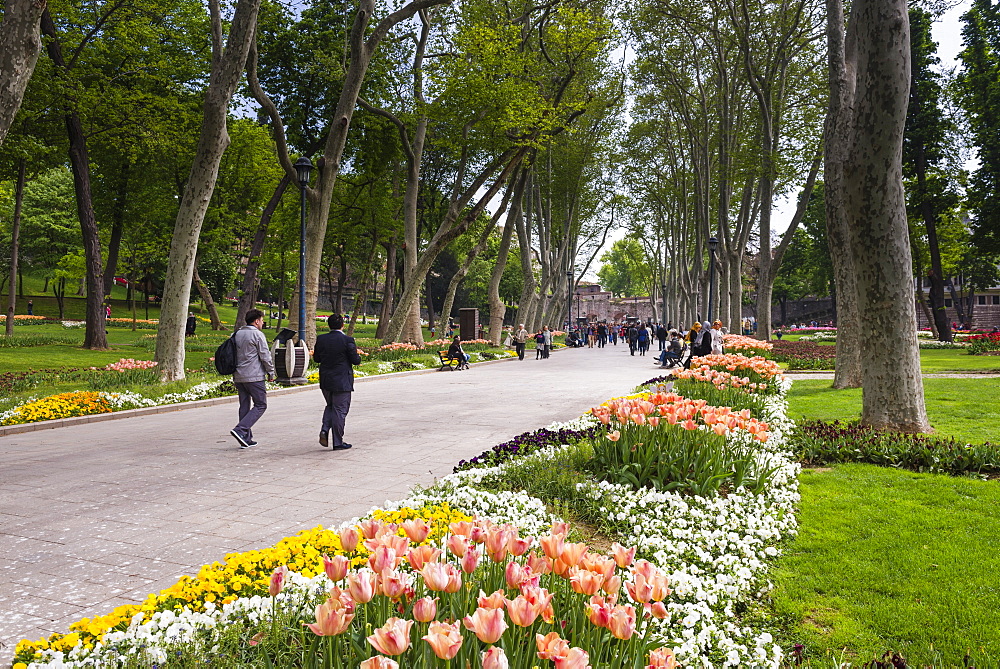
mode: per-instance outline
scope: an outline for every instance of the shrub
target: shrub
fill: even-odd
[[[831,369],[835,367],[836,347],[822,345],[811,342],[795,341],[776,341],[771,356],[775,361],[787,363],[789,370]]]
[[[857,462],[908,469],[920,472],[960,475],[978,475],[995,476],[1000,474],[1000,454],[996,444],[964,444],[952,438],[945,439],[934,436],[880,431],[855,423],[811,421],[799,424],[790,441],[796,457],[805,465],[818,465],[834,463]]]
[[[968,351],[970,355],[977,355],[995,351],[1000,351],[1000,332],[995,332],[987,334],[977,335],[966,338],[965,342],[967,343]]]

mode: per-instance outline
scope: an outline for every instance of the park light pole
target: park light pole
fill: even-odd
[[[667,287],[666,283],[661,283],[661,296],[662,308],[660,321],[663,326],[666,327],[667,321],[666,313],[667,309],[666,302],[666,293]]]
[[[572,317],[572,305],[573,283],[573,271],[568,269],[566,273],[568,282],[567,303],[567,333],[573,330]]]
[[[709,283],[710,281],[709,292],[709,297],[707,309],[707,319],[710,323],[713,322],[713,306],[715,295],[715,257],[718,244],[718,239],[714,237],[708,238],[708,243],[710,254]]]
[[[298,159],[294,165],[297,175],[300,188],[300,252],[298,286],[299,342],[305,342],[306,330],[305,270],[306,260],[306,227],[307,197],[306,190],[308,186],[313,165],[307,157],[303,156]]]

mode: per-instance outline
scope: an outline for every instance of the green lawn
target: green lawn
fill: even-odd
[[[801,482],[800,533],[787,547],[774,574],[774,606],[778,619],[797,621],[782,632],[785,644],[804,643],[809,657],[816,660],[830,654],[859,664],[888,650],[901,652],[913,666],[960,666],[964,653],[971,652],[977,666],[992,666],[991,659],[1000,659],[1000,562],[994,540],[1000,533],[1000,482],[913,473],[867,465],[840,465],[831,469],[803,471]]]
[[[937,434],[970,442],[1000,441],[1000,402],[984,400],[1000,396],[1000,378],[968,379],[924,378],[925,399],[931,423]],[[832,390],[829,380],[795,380],[789,394],[789,414],[794,419],[812,419],[849,421],[859,419],[861,408],[861,389]]]

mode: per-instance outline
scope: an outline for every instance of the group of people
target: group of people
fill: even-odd
[[[728,333],[720,320],[715,320],[712,324],[707,321],[694,323],[689,331],[684,333],[672,328],[668,330],[669,342],[666,347],[662,349],[658,358],[661,366],[666,367],[681,365],[688,369],[693,357],[724,353],[724,335]],[[684,352],[688,353],[685,360]]]
[[[509,332],[505,342],[505,347],[510,348],[514,348],[519,360],[524,360],[526,346],[529,336],[534,339],[536,346],[536,360],[541,359],[547,359],[552,348],[553,338],[553,330],[547,326],[540,328],[533,336],[525,329],[525,325],[521,322],[516,330]]]
[[[335,450],[351,449],[353,445],[344,441],[344,429],[354,387],[353,366],[362,363],[354,339],[343,332],[344,318],[339,314],[333,314],[327,320],[330,332],[317,337],[313,352],[313,359],[319,366],[319,382],[326,404],[323,413],[319,441],[322,446]],[[239,422],[230,432],[241,448],[246,449],[257,444],[253,437],[252,427],[267,409],[266,381],[275,379],[275,369],[270,350],[262,330],[264,313],[256,308],[246,313],[245,324],[234,335],[237,366],[232,378],[239,398]]]

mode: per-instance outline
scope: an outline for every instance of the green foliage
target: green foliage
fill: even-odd
[[[613,243],[611,249],[603,254],[600,259],[603,264],[598,272],[602,287],[617,296],[630,297],[646,293],[652,280],[652,272],[643,249],[635,238],[627,237]]]

